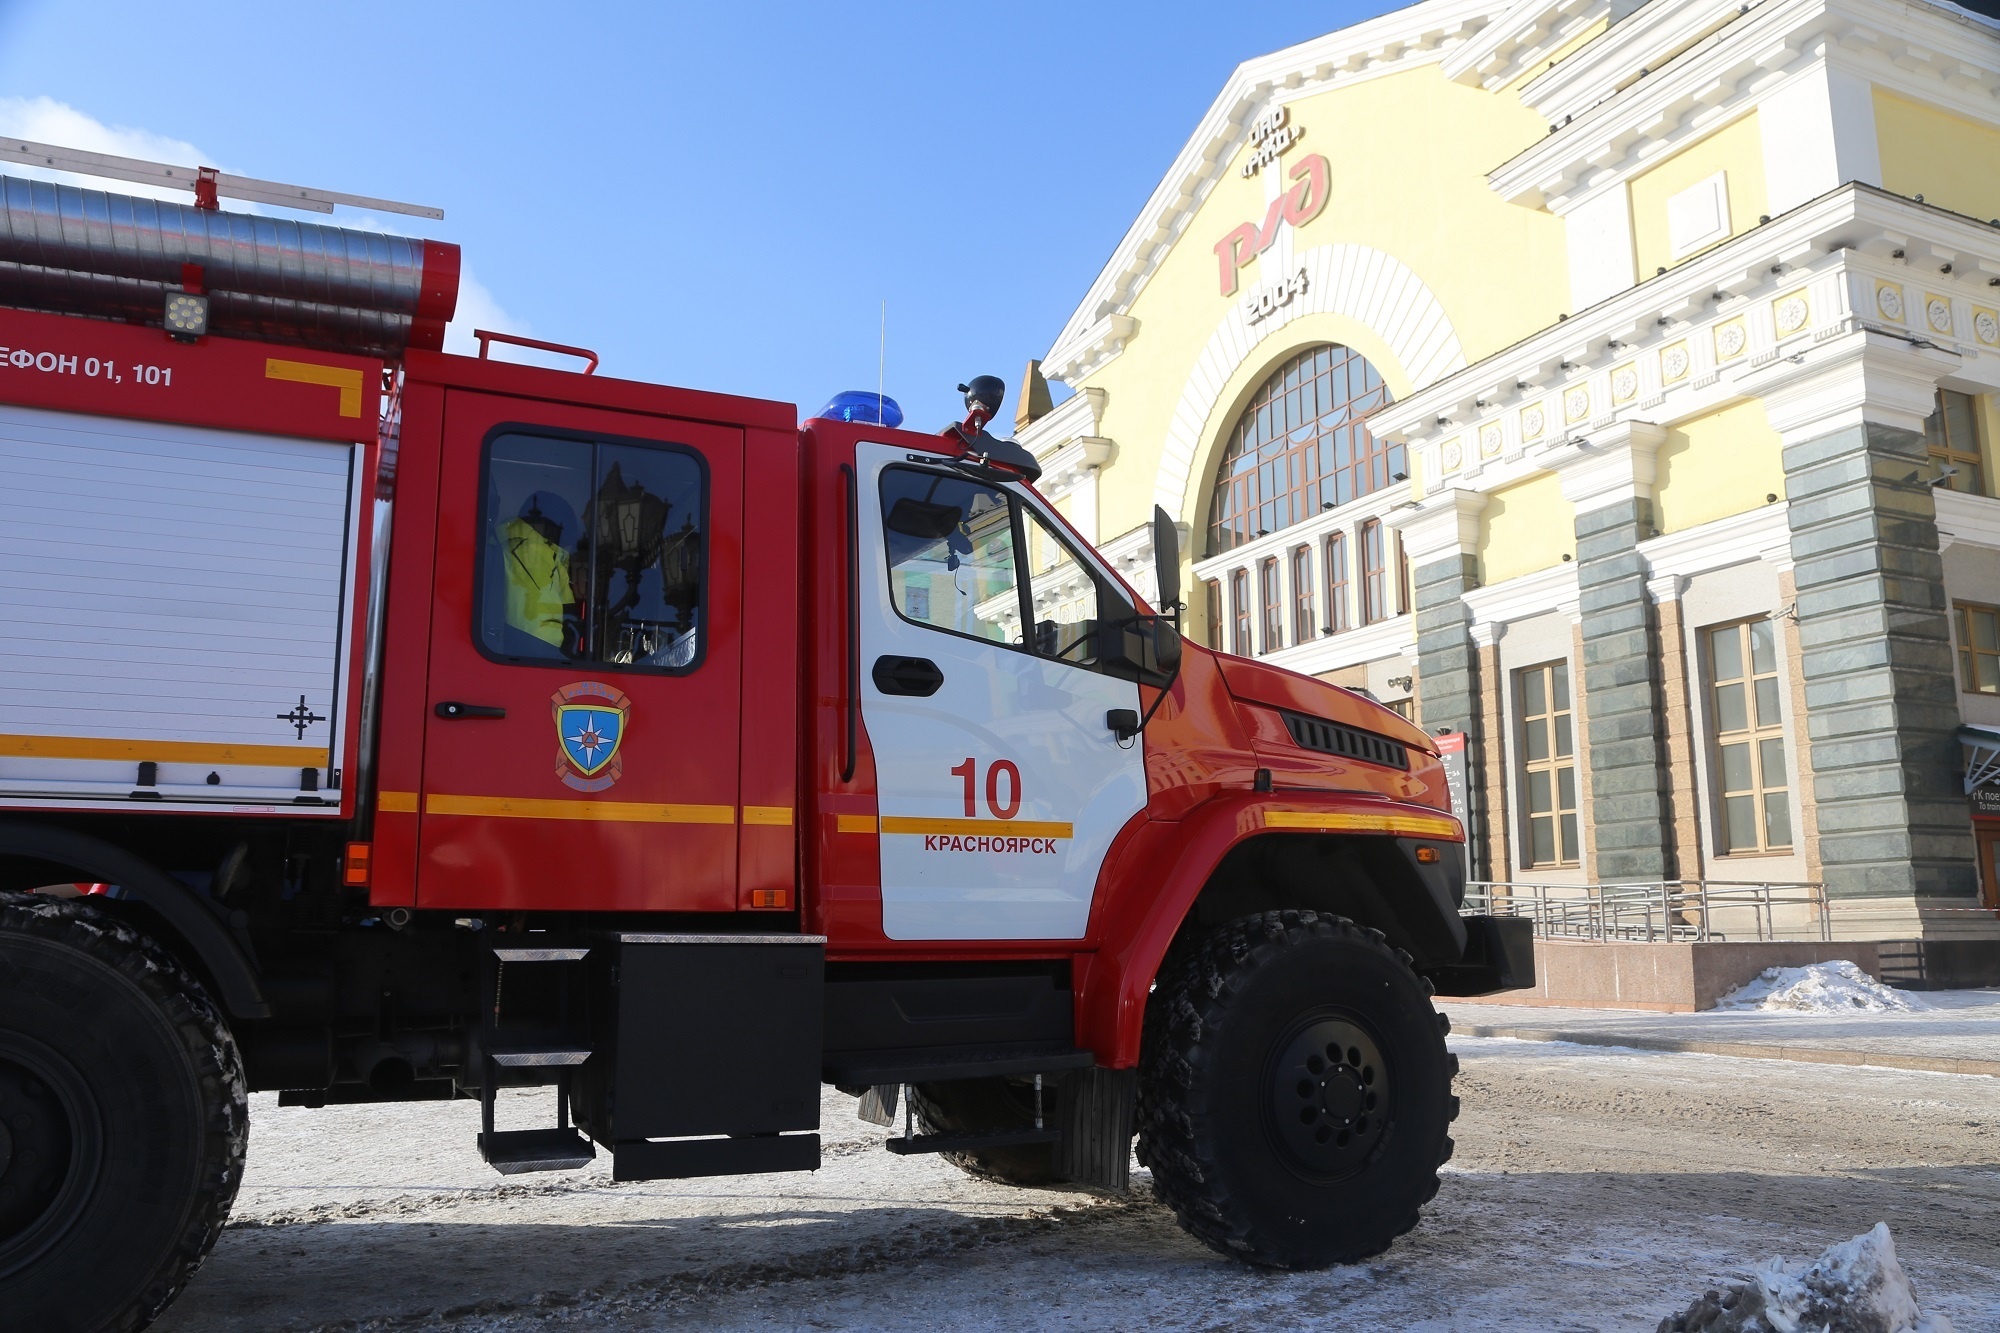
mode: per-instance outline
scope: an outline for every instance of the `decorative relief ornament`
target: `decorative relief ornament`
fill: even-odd
[[[1458,470],[1463,461],[1463,448],[1459,439],[1455,438],[1443,444],[1440,451],[1444,472],[1449,473]]]
[[[1502,428],[1497,421],[1482,426],[1479,435],[1479,444],[1482,457],[1495,457],[1501,452],[1503,444]]]
[[[1810,316],[1810,307],[1803,295],[1795,294],[1776,301],[1774,308],[1777,332],[1782,336],[1798,331],[1806,325]]]
[[[1690,369],[1691,359],[1687,345],[1683,341],[1664,350],[1661,357],[1662,377],[1665,382],[1673,382],[1684,378]]]
[[[2000,316],[1989,310],[1980,309],[1974,311],[1973,322],[1974,333],[1980,342],[1990,345],[2000,345]]]
[[[1586,389],[1579,387],[1570,389],[1565,395],[1564,406],[1566,420],[1572,422],[1588,417],[1590,409],[1590,396]]]
[[[1903,317],[1904,309],[1901,291],[1897,286],[1885,283],[1877,286],[1876,303],[1879,312],[1888,319],[1900,322]]]
[[[1614,401],[1622,403],[1631,400],[1636,394],[1639,382],[1635,367],[1629,364],[1614,370],[1611,379],[1611,388]]]
[[[1943,298],[1932,296],[1927,299],[1926,314],[1932,330],[1942,333],[1951,333],[1953,324],[1950,303]]]
[[[1545,408],[1538,404],[1524,409],[1521,414],[1521,433],[1523,440],[1533,440],[1539,438],[1545,429],[1546,421]]]
[[[1747,344],[1747,332],[1741,320],[1730,321],[1718,327],[1713,337],[1718,361],[1728,361],[1742,354]]]

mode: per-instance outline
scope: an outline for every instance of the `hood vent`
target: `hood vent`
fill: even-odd
[[[1407,771],[1409,767],[1408,750],[1402,743],[1380,735],[1323,719],[1281,710],[1281,715],[1292,738],[1301,748]]]

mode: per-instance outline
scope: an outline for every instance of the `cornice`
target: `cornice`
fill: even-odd
[[[1990,548],[2000,548],[2000,500],[1940,488],[1935,492],[1936,518],[1941,547],[1959,543]]]
[[[1780,500],[1725,518],[1639,542],[1638,548],[1650,577],[1657,581],[1685,578],[1759,560],[1785,568],[1791,564],[1790,535],[1786,501]],[[1676,588],[1676,595],[1686,589],[1683,583]]]
[[[1415,615],[1404,613],[1364,626],[1359,626],[1290,646],[1276,652],[1260,655],[1258,660],[1304,674],[1315,674],[1368,663],[1392,656],[1416,657],[1416,636]]]
[[[1114,358],[1137,329],[1132,323],[1121,334],[1104,327],[1107,318],[1122,317],[1246,142],[1249,125],[1269,107],[1355,81],[1438,60],[1487,25],[1494,5],[1483,0],[1428,0],[1238,65],[1141,210],[1045,357],[1043,370],[1050,379],[1073,383]]]
[[[1993,380],[2000,376],[2000,285],[2000,228],[1872,188],[1849,184],[1529,338],[1374,413],[1372,433],[1405,442],[1427,490],[1450,486],[1490,490],[1549,467],[1553,458],[1624,422],[1649,421],[1667,426],[1740,398],[1762,395],[1845,355],[1843,338],[1893,343],[1929,358],[1934,378]]]
[[[1643,77],[1590,104],[1589,91],[1616,73],[1611,49],[1585,48],[1606,72],[1595,86],[1582,81],[1583,66],[1573,72],[1575,108],[1551,109],[1548,136],[1488,173],[1494,191],[1514,203],[1560,212],[1611,183],[1625,178],[1750,110],[1759,96],[1818,60],[1833,59],[1891,87],[1936,100],[1965,114],[1988,120],[2000,117],[2000,43],[1993,28],[1926,0],[1766,0],[1654,70],[1627,70]],[[1549,73],[1550,80],[1573,64],[1574,57]]]
[[[1670,0],[1666,3],[1647,3],[1592,42],[1531,81],[1521,91],[1522,102],[1554,125],[1592,106],[1642,77],[1642,71],[1656,70],[1709,35],[1744,16],[1742,0]]]
[[[1106,390],[1085,387],[1016,433],[1016,441],[1045,463],[1050,455],[1078,437],[1101,435],[1101,420],[1107,398]]]
[[[1445,58],[1441,72],[1454,81],[1496,91],[1522,76],[1542,54],[1566,43],[1587,26],[1609,15],[1610,0],[1517,0],[1477,34]]]
[[[1499,625],[1553,611],[1563,612],[1574,621],[1579,615],[1576,569],[1574,563],[1559,563],[1545,569],[1516,577],[1495,585],[1470,589],[1461,594],[1462,600],[1472,613],[1474,626]]]

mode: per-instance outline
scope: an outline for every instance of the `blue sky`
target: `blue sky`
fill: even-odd
[[[461,243],[484,298],[476,313],[513,331],[597,348],[610,374],[795,401],[808,414],[839,389],[874,387],[881,302],[888,302],[887,389],[926,430],[958,414],[957,381],[977,373],[1001,373],[1015,389],[1025,360],[1043,353],[1236,63],[1397,6],[1392,3],[941,6],[749,4],[653,5],[104,3],[0,0],[0,133],[187,162],[280,181],[440,205],[444,223],[395,225]]]

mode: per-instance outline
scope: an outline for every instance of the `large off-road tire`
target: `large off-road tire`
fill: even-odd
[[[1450,1088],[1457,1061],[1445,1048],[1443,1021],[1430,1004],[1430,987],[1378,933],[1321,913],[1288,910],[1238,918],[1178,951],[1159,977],[1147,1011],[1141,1060],[1138,1157],[1153,1172],[1155,1191],[1188,1232],[1222,1253],[1265,1268],[1305,1269],[1368,1258],[1411,1229],[1439,1186],[1437,1169],[1453,1151],[1447,1131],[1459,1108]]]
[[[1031,1128],[1035,1121],[1032,1083],[997,1077],[911,1085],[910,1092],[914,1113],[929,1133],[983,1133]],[[946,1153],[941,1156],[974,1177],[1016,1186],[1045,1187],[1065,1185],[1056,1171],[1053,1144],[1032,1144],[997,1148],[971,1153]],[[1049,1079],[1044,1088],[1045,1123],[1052,1123],[1057,1104],[1055,1080]]]
[[[225,1022],[202,988],[168,953],[130,928],[84,903],[0,893],[0,1325],[27,1333],[79,1333],[143,1328],[171,1302],[213,1247],[239,1187],[247,1137],[246,1087],[237,1049]]]

